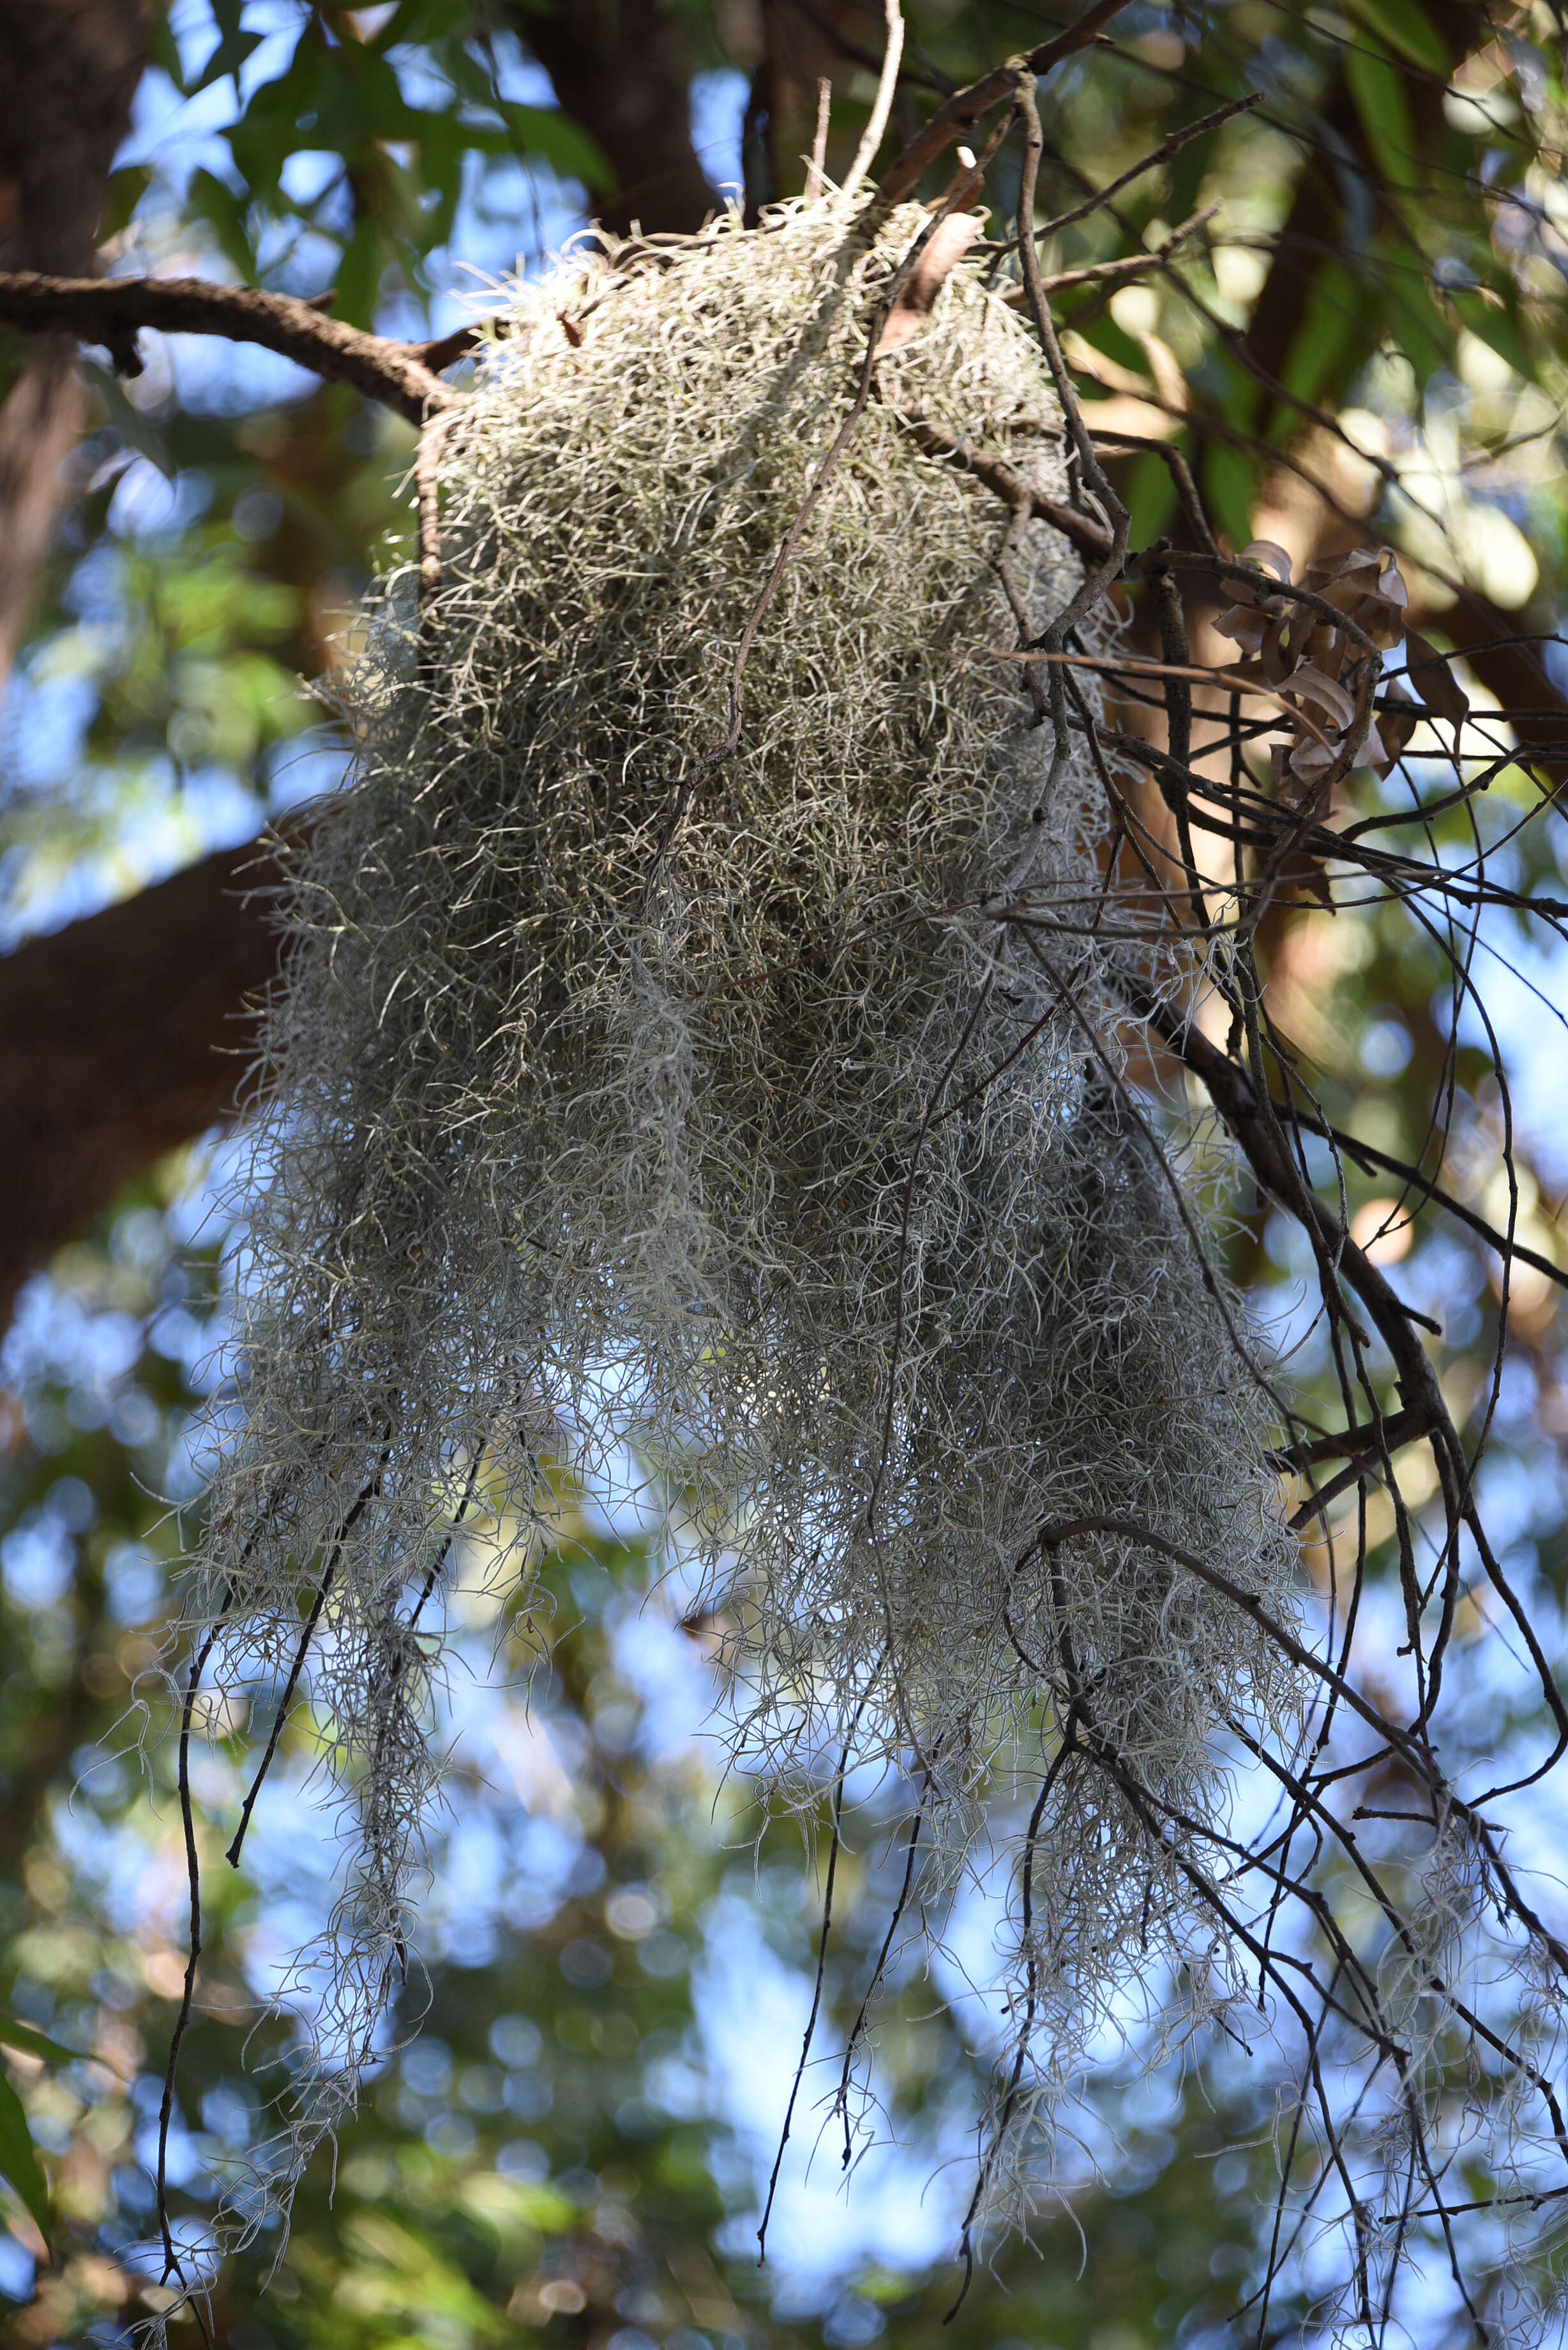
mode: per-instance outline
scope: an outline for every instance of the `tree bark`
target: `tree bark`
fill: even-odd
[[[689,233],[698,228],[718,203],[692,148],[690,126],[691,57],[680,22],[656,0],[621,0],[613,7],[599,0],[559,0],[552,9],[514,8],[518,32],[547,72],[563,109],[596,140],[614,169],[618,185],[596,210],[605,227],[624,235],[636,222],[649,232]]]
[[[151,0],[0,0],[0,267],[84,276],[88,271],[112,159],[129,124],[132,97],[147,59],[152,20]],[[0,679],[7,671],[24,631],[36,579],[64,495],[62,469],[82,430],[86,408],[69,338],[47,338],[35,343],[0,411]]]
[[[278,943],[266,911],[266,895],[281,879],[272,860],[254,845],[219,853],[119,904],[26,944],[0,961],[0,1127],[7,1140],[0,1158],[0,1326],[5,1326],[19,1284],[102,1211],[129,1180],[157,1158],[230,1115],[251,1054],[251,1005],[275,972]]]

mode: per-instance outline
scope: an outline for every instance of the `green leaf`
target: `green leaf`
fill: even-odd
[[[1257,463],[1245,451],[1220,442],[1211,445],[1205,454],[1201,486],[1210,510],[1221,533],[1233,546],[1241,547],[1252,536],[1252,508],[1257,487]]]
[[[1170,469],[1158,457],[1149,452],[1138,458],[1130,471],[1125,496],[1129,516],[1129,545],[1137,550],[1147,546],[1165,529],[1177,504],[1177,494]]]
[[[48,2189],[35,2152],[22,2104],[9,2080],[0,2072],[0,2178],[15,2189],[47,2242],[51,2227]]]
[[[1419,69],[1447,80],[1453,70],[1448,47],[1428,13],[1414,0],[1348,0],[1352,10],[1386,47]]]
[[[166,73],[177,92],[182,96],[188,94],[179,47],[167,18],[161,14],[152,32],[149,51],[150,62]]]
[[[383,238],[375,220],[362,217],[344,248],[336,281],[337,296],[333,315],[347,324],[371,328],[387,257]]]
[[[614,184],[615,175],[601,150],[588,134],[558,110],[507,102],[500,109],[519,152],[540,155],[562,177],[578,179],[592,189],[607,189]]]
[[[1347,379],[1365,358],[1365,338],[1359,328],[1365,298],[1338,258],[1330,258],[1317,270],[1302,307],[1301,323],[1290,344],[1282,373],[1282,386],[1295,399],[1313,406],[1343,394]],[[1285,439],[1299,429],[1299,411],[1287,401],[1275,411],[1270,437]]]
[[[66,2062],[78,2062],[82,2052],[71,2050],[49,2039],[31,2026],[22,2022],[13,2015],[0,2010],[0,2045],[14,2048],[36,2056]]]
[[[384,50],[399,45],[444,42],[462,36],[470,27],[472,13],[471,0],[400,0],[391,17],[372,38],[371,45]]]
[[[203,167],[192,173],[186,199],[192,211],[206,223],[218,243],[219,248],[244,282],[254,284],[259,273],[257,260],[249,232],[247,201]]]
[[[1500,302],[1478,289],[1450,293],[1448,299],[1456,315],[1473,336],[1491,347],[1526,382],[1535,380],[1535,363],[1520,333],[1512,302],[1506,296]]]
[[[112,173],[108,182],[99,232],[100,244],[120,234],[128,224],[142,194],[151,181],[151,168],[147,165],[126,166]]]
[[[1400,190],[1417,185],[1416,145],[1403,78],[1387,54],[1374,45],[1347,49],[1344,61],[1346,80],[1372,151],[1390,186]]]
[[[167,437],[155,420],[136,408],[129,401],[118,376],[97,362],[85,362],[84,372],[96,386],[107,410],[109,421],[124,444],[152,463],[171,484],[176,479],[179,469],[170,449]]]
[[[1418,381],[1424,384],[1439,369],[1452,365],[1456,339],[1453,312],[1448,296],[1439,296],[1422,273],[1408,266],[1408,259],[1391,239],[1381,239],[1371,248],[1370,264],[1384,267],[1382,307],[1386,332],[1411,366]]]
[[[221,36],[196,80],[190,87],[190,94],[195,94],[227,76],[233,76],[238,96],[240,69],[254,49],[262,44],[262,34],[244,31],[242,22],[244,0],[209,0]]]

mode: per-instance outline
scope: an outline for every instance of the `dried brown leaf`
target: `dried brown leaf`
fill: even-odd
[[[1449,721],[1455,728],[1457,747],[1459,731],[1469,712],[1469,698],[1455,677],[1449,660],[1420,631],[1407,631],[1407,674],[1417,696],[1435,716]]]
[[[890,311],[875,350],[878,359],[907,345],[920,330],[930,315],[940,288],[984,225],[981,215],[958,212],[939,224]]]

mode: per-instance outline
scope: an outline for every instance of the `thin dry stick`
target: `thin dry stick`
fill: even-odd
[[[897,407],[892,411],[921,448],[981,481],[1015,513],[1025,503],[1033,516],[1061,532],[1082,556],[1097,564],[1106,556],[1112,546],[1111,534],[1091,517],[1032,488],[1012,467],[945,432],[911,410]]]
[[[957,2297],[944,2317],[944,2324],[951,2324],[960,2312],[971,2286],[974,2266],[973,2230],[994,2163],[1002,2147],[1015,2106],[1034,2022],[1038,1998],[1038,1967],[1032,1942],[1034,1856],[1042,1821],[1055,1782],[1076,1749],[1078,1700],[1075,1693],[1066,1719],[1061,1743],[1045,1773],[1032,1812],[1020,1866],[1024,1946],[1028,1949],[1025,2020],[1015,2043],[1014,2058],[1006,2095],[990,2146],[986,2148],[962,2225],[960,2252],[965,2270]]]
[[[272,1765],[312,1639],[334,1582],[344,1544],[379,1485],[391,1450],[388,1444],[375,1476],[367,1482],[343,1522],[313,1599],[275,1716],[265,1751],[244,1799],[237,1830],[225,1856],[232,1867],[237,1868],[254,1808]]]
[[[1041,281],[1047,294],[1122,280],[1158,269],[1203,226],[1212,220],[1221,208],[1218,201],[1204,207],[1176,228],[1155,250],[1052,273]],[[1011,288],[1002,296],[1012,307],[1023,307],[1026,297],[1022,286]]]
[[[817,114],[812,151],[805,190],[805,198],[809,202],[820,199],[826,185],[826,156],[831,105],[831,81],[824,76],[817,82]]]
[[[1199,666],[1119,656],[1108,658],[1033,649],[992,648],[992,658],[1032,667],[1036,664],[1057,664],[1116,675],[1127,674],[1218,686],[1275,702],[1326,748],[1334,748],[1330,739],[1298,704],[1286,699],[1292,683],[1288,676],[1279,687],[1239,677],[1239,663],[1210,671]],[[1174,759],[1171,764],[1183,769],[1186,760]]]
[[[1140,158],[1114,181],[1074,208],[1034,229],[1034,236],[1037,242],[1085,219],[1109,203],[1133,181],[1170,161],[1198,139],[1211,132],[1241,113],[1255,109],[1263,102],[1262,93],[1253,93],[1222,107],[1176,131],[1161,144]],[[1219,207],[1210,207],[1210,216]],[[1170,250],[1168,243],[1160,251]]]
[[[865,177],[881,142],[891,108],[906,35],[898,0],[886,0],[887,43],[876,97],[868,121],[844,183],[843,192],[846,196],[854,193]]]
[[[1086,428],[1075,390],[1064,362],[1045,294],[1033,227],[1039,168],[1044,149],[1033,70],[1015,67],[1012,77],[1017,108],[1026,128],[1018,200],[1018,242],[1029,308],[1079,464],[1080,485],[1099,504],[1101,522],[1109,525],[1111,544],[1101,564],[1086,577],[1077,594],[1041,635],[1041,645],[1060,650],[1068,633],[1098,602],[1121,568],[1127,550],[1130,517],[1105,474]]]
[[[914,1813],[907,1843],[905,1868],[902,1882],[871,1977],[846,2042],[836,2106],[842,2116],[844,2127],[843,2168],[848,2168],[854,2157],[848,2104],[850,2079],[855,2054],[867,2025],[870,2005],[882,1983],[895,1937],[908,1906],[914,1877],[919,1842],[925,1815],[924,1796]]]
[[[823,1919],[813,1999],[770,2179],[763,2214],[757,2233],[760,2267],[765,2262],[765,2238],[794,2114],[821,2004],[837,1861],[842,1843],[842,1820],[845,1779],[859,1723],[886,1658],[885,1648],[877,1659],[854,1711],[846,1740],[835,1784],[833,1824],[825,1889]]]
[[[189,1752],[195,1701],[202,1674],[216,1642],[231,1594],[225,1590],[213,1622],[192,1663],[182,1710],[178,1752],[178,1786],[189,1888],[189,1944],[180,2006],[171,2041],[161,2104],[155,2185],[157,2211],[164,2254],[163,2282],[172,2273],[185,2282],[173,2241],[168,2207],[167,2178],[168,2140],[182,2045],[190,2020],[202,1944],[199,1855],[197,1851],[189,1771]]]

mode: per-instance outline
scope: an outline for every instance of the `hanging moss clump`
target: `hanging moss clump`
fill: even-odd
[[[222,1669],[287,1681],[302,1651],[351,1837],[342,1899],[326,1939],[299,1961],[311,2031],[284,2135],[260,2163],[273,2198],[347,2109],[406,1965],[436,1762],[427,1731],[452,1528],[482,1499],[518,1527],[516,1565],[556,1511],[563,1456],[587,1477],[638,1461],[727,1641],[729,1737],[772,1801],[805,1808],[867,1759],[907,1789],[935,1876],[951,1881],[985,1823],[1021,1856],[1011,1965],[1028,1991],[1029,2063],[1002,2065],[987,2198],[1004,2199],[1030,2136],[1123,1986],[1189,1951],[1193,1914],[1177,1834],[1151,1836],[1138,1788],[1165,1820],[1220,1816],[1220,1724],[1286,1721],[1300,1691],[1250,1619],[1168,1555],[1179,1546],[1286,1616],[1293,1546],[1276,1514],[1255,1346],[1194,1243],[1199,1226],[1123,1079],[1131,1026],[1109,957],[1128,957],[1158,993],[1177,965],[1105,915],[1098,855],[1111,816],[1074,737],[1058,742],[996,650],[1050,622],[1081,577],[1069,545],[916,436],[910,419],[998,458],[1046,497],[1068,495],[1059,415],[1032,335],[971,262],[949,277],[924,332],[888,358],[736,667],[762,588],[854,401],[869,318],[926,215],[828,200],[685,240],[570,257],[495,320],[474,392],[442,440],[443,577],[420,624],[394,582],[346,693],[356,772],[296,853],[285,976],[268,1014],[243,1303],[238,1420],[223,1448],[186,1610]],[[1127,1777],[1052,1770],[1093,1739]],[[1200,1918],[1212,2002],[1231,1989],[1211,1918]]]

